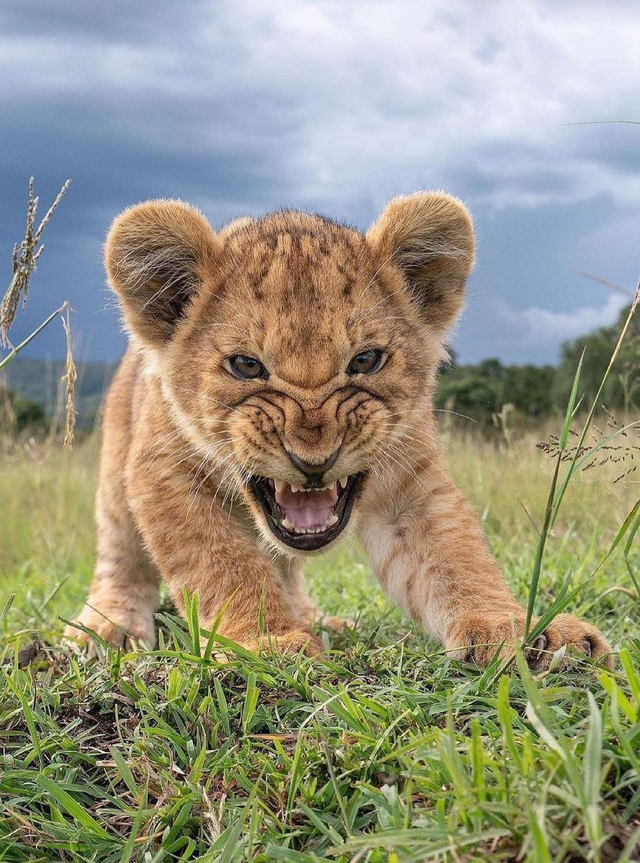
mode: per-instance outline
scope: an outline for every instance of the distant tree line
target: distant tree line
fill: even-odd
[[[558,366],[504,365],[499,359],[488,359],[474,365],[459,365],[455,358],[441,370],[436,400],[436,407],[470,416],[482,425],[491,424],[506,404],[512,406],[512,422],[526,424],[565,410],[578,364],[584,350],[584,357],[580,382],[580,392],[590,397],[596,393],[615,346],[622,324],[629,312],[628,306],[621,312],[619,320],[614,326],[601,328],[562,346],[561,360]],[[610,409],[629,411],[640,409],[640,320],[637,316],[632,319],[632,324],[602,398],[602,402]]]
[[[38,403],[21,395],[11,392],[7,388],[0,386],[0,435],[5,434],[11,435],[20,434],[26,431],[33,433],[40,431],[46,431],[49,425],[49,420],[43,407]]]
[[[494,426],[505,406],[509,404],[509,425],[530,425],[556,413],[564,413],[578,363],[585,350],[579,391],[589,397],[595,394],[611,356],[623,322],[629,312],[626,307],[615,326],[602,328],[563,345],[559,366],[506,365],[497,359],[487,359],[475,365],[460,365],[455,357],[440,371],[435,407],[474,418],[482,427]],[[41,360],[16,361],[14,378],[0,382],[0,434],[46,431],[53,413],[44,383],[46,366]],[[634,411],[640,409],[640,317],[633,317],[630,329],[604,393],[602,403],[612,410]],[[81,430],[90,431],[98,412],[102,395],[115,369],[113,364],[89,363],[80,368],[79,404]],[[59,375],[57,365],[53,377]]]
[[[60,381],[65,371],[64,361],[18,357],[9,367],[7,372],[0,372],[0,435],[10,433],[23,433],[33,434],[50,431],[51,426],[59,429],[64,411],[64,391]],[[90,433],[98,416],[103,397],[117,366],[113,363],[87,361],[78,363],[78,378],[76,390],[77,428],[83,434]]]

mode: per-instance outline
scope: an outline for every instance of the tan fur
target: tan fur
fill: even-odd
[[[507,587],[487,547],[474,510],[444,472],[432,412],[432,393],[445,335],[463,306],[465,280],[473,265],[474,239],[470,216],[461,203],[443,193],[421,193],[393,200],[366,235],[313,215],[286,211],[258,219],[239,219],[216,235],[201,215],[181,202],[153,201],[130,209],[115,220],[106,243],[106,263],[110,283],[120,298],[131,343],[107,398],[97,507],[98,551],[95,578],[80,621],[114,644],[130,639],[154,645],[153,616],[161,577],[181,610],[184,590],[199,593],[202,626],[211,626],[226,605],[218,631],[252,648],[268,639],[283,649],[320,651],[323,645],[310,626],[323,615],[305,593],[298,569],[307,552],[296,552],[276,539],[246,484],[250,474],[301,484],[305,480],[286,452],[318,465],[339,448],[337,462],[323,475],[326,480],[367,472],[346,531],[359,535],[380,585],[416,622],[446,645],[486,664],[502,642],[508,651],[514,634],[522,635],[525,614]],[[563,614],[547,630],[549,652],[566,643],[597,658],[607,657],[609,645],[592,626]],[[346,370],[354,354],[372,346],[386,351],[386,364],[371,376],[347,377]],[[270,374],[268,380],[239,381],[224,366],[235,353],[259,358]],[[87,640],[83,633],[70,627],[67,635]],[[543,666],[551,653],[532,658]]]

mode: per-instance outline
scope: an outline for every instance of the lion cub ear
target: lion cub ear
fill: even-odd
[[[393,198],[367,233],[367,238],[373,248],[380,265],[388,262],[399,267],[410,290],[417,300],[425,321],[439,331],[444,331],[452,324],[462,308],[465,282],[473,266],[475,246],[473,224],[469,213],[463,204],[455,198],[440,192],[420,192],[410,195]]]
[[[114,220],[106,240],[105,261],[109,282],[120,298],[127,327],[146,344],[156,346],[169,340],[199,287],[215,265],[220,253],[221,245],[206,219],[198,211],[179,201],[157,200],[137,205],[126,210]]]

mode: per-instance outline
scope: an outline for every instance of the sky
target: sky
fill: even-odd
[[[33,174],[44,210],[66,177],[74,182],[45,234],[46,247],[33,280],[27,310],[15,321],[14,342],[25,335],[65,298],[71,301],[76,345],[81,358],[116,360],[125,344],[114,299],[106,287],[101,258],[103,241],[111,219],[125,206],[151,197],[178,197],[200,207],[215,228],[237,216],[290,207],[314,210],[366,229],[391,196],[421,189],[444,189],[462,198],[472,210],[478,233],[478,263],[470,282],[467,309],[451,341],[462,363],[494,356],[511,363],[555,363],[563,341],[615,320],[626,297],[578,274],[583,270],[633,290],[640,266],[640,125],[601,121],[640,120],[640,16],[635,3],[624,0],[495,0],[491,3],[455,0],[113,0],[101,4],[78,0],[22,0],[0,7],[0,267],[9,283],[12,243],[22,237],[28,178]],[[32,345],[31,356],[63,356],[62,328],[53,325]]]

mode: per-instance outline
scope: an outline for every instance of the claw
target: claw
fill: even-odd
[[[548,642],[547,636],[543,633],[538,636],[532,646],[532,649],[539,652],[543,651],[546,647]]]
[[[548,642],[548,637],[542,632],[535,640],[529,649],[529,664],[536,665],[541,661],[543,652],[547,646]]]

